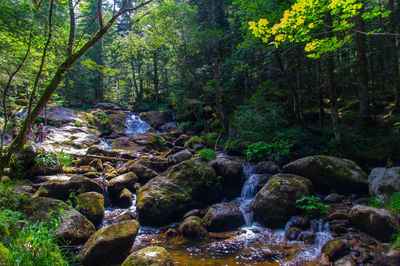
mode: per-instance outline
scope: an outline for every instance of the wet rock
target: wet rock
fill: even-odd
[[[348,227],[349,223],[348,220],[333,220],[329,223],[329,227],[330,231],[331,231],[337,234],[343,234],[347,232]]]
[[[332,264],[335,266],[356,266],[357,264],[351,255],[346,255],[348,256],[345,256],[337,260]]]
[[[349,250],[348,246],[345,242],[340,239],[337,238],[327,242],[322,248],[322,253],[326,254],[329,258],[330,261],[334,261],[348,254]]]
[[[298,237],[302,231],[303,230],[297,227],[291,227],[287,229],[285,233],[285,237],[287,240],[294,241],[298,239]]]
[[[97,144],[101,141],[99,137],[90,132],[88,128],[80,126],[76,126],[75,124],[66,124],[59,127],[47,127],[48,133],[46,137],[46,142],[54,146],[62,146],[64,150],[68,150],[81,149]]]
[[[79,244],[85,242],[95,231],[94,225],[85,217],[77,211],[62,201],[50,198],[42,197],[38,197],[34,199],[25,198],[20,211],[25,214],[25,215],[30,222],[35,223],[41,221],[47,221],[51,219],[56,219],[61,217],[61,222],[59,226],[56,230],[56,237],[62,244]]]
[[[309,178],[316,186],[320,186],[329,189],[334,189],[339,192],[346,193],[360,192],[363,193],[368,191],[367,176],[363,170],[358,165],[352,161],[335,157],[322,155],[315,156],[312,156],[299,159],[284,166],[283,169],[285,173],[290,173],[300,175]]]
[[[155,171],[160,173],[166,171],[171,165],[171,163],[169,162],[164,158],[156,156],[152,157],[143,156],[139,159],[139,163]]]
[[[340,195],[336,193],[331,193],[322,200],[326,203],[339,203],[343,201],[345,197],[342,195]]]
[[[75,111],[74,110],[59,106],[55,106],[47,109],[46,111],[44,110],[39,114],[39,118],[43,119],[47,119],[48,123],[55,126],[59,126],[59,125],[77,121],[78,120],[79,120]]]
[[[279,165],[278,166],[275,162],[269,161],[262,161],[258,163],[256,167],[256,173],[259,174],[276,174],[280,172]]]
[[[82,174],[90,172],[96,172],[96,169],[94,167],[87,165],[83,165],[79,167],[76,171],[77,174]]]
[[[145,184],[146,183],[151,179],[157,176],[157,173],[149,168],[132,160],[133,161],[130,161],[124,166],[118,169],[118,174],[123,174],[129,172],[134,172],[137,176],[138,177],[141,184]]]
[[[284,226],[289,218],[299,212],[298,208],[296,208],[296,200],[313,192],[313,187],[311,182],[305,178],[300,176],[288,174],[278,174],[270,178],[268,182],[256,195],[251,204],[251,208],[254,212],[254,220],[259,222],[268,227],[277,228]]]
[[[329,215],[328,219],[331,221],[336,220],[347,220],[349,218],[347,213],[336,211]]]
[[[198,238],[203,237],[207,235],[207,231],[203,224],[202,223],[202,219],[197,216],[189,216],[191,217],[187,217],[181,224],[180,223],[179,230],[184,236],[192,238]]]
[[[227,158],[221,157],[210,162],[210,166],[215,169],[217,175],[222,177],[221,181],[225,195],[229,198],[233,198],[239,194],[243,184],[242,173],[243,175],[241,163]]]
[[[167,111],[150,111],[148,112],[142,112],[140,115],[141,118],[148,123],[153,127],[156,129],[165,124],[171,121],[172,121],[172,116],[171,112]]]
[[[95,159],[93,160],[88,164],[93,167],[98,171],[100,171],[100,172],[104,170],[103,164],[101,160],[99,159]]]
[[[218,232],[223,231],[227,231],[236,229],[245,223],[243,215],[238,206],[236,202],[230,202],[228,203],[223,203],[213,204],[209,209],[203,219],[206,227],[209,231]]]
[[[371,235],[377,239],[383,242],[389,242],[392,236],[397,230],[399,223],[397,220],[388,210],[361,205],[355,205],[351,210],[349,215],[349,219],[352,224],[359,229],[364,232]]]
[[[131,206],[133,202],[133,195],[129,190],[125,188],[120,193],[118,203],[122,208],[127,208]]]
[[[314,232],[315,231],[304,231],[299,234],[298,239],[299,241],[303,241],[305,244],[309,244],[310,245],[315,243],[315,240],[316,236]]]
[[[135,220],[130,220],[119,223],[110,225],[103,228],[94,233],[81,249],[79,253],[83,265],[100,265],[119,264],[127,257],[136,237],[139,229],[139,223]]]
[[[174,264],[167,251],[165,248],[158,246],[154,246],[150,247],[147,247],[138,251],[133,252],[131,255],[130,254],[122,264],[122,266],[145,265],[152,265],[169,266],[173,266]]]
[[[86,153],[88,155],[95,155],[109,157],[117,157],[119,156],[119,152],[115,151],[112,151],[104,150],[96,146],[92,146],[90,147],[89,147]]]
[[[170,228],[166,231],[165,236],[168,237],[172,237],[177,235],[177,231],[175,229],[171,228]]]
[[[186,219],[187,217],[194,216],[200,216],[198,217],[202,216],[200,214],[200,210],[198,209],[194,209],[186,213],[183,217],[183,219]]]
[[[166,150],[167,146],[166,140],[162,136],[162,134],[158,134],[150,132],[147,132],[142,134],[128,137],[121,137],[114,140],[111,145],[115,149],[119,149],[132,151],[144,153],[148,153],[155,150],[162,151]]]
[[[103,191],[102,187],[96,182],[90,179],[83,177],[74,176],[62,181],[51,181],[47,182],[40,186],[40,187],[33,197],[46,197],[58,199],[63,200],[67,200],[72,192],[76,193],[79,192],[81,193],[86,192],[95,192],[102,193]]]
[[[218,178],[213,169],[205,163],[200,160],[188,160],[169,168],[166,172],[152,179],[138,190],[137,203],[137,207],[142,225],[163,225],[177,220],[181,217],[188,211],[194,208],[200,208],[208,203],[214,202],[220,199],[220,189],[218,186]]]
[[[111,180],[117,177],[118,175],[118,173],[116,169],[112,166],[108,164],[104,164],[104,170],[105,174],[104,175],[104,179],[109,180]]]
[[[83,174],[83,176],[90,179],[94,179],[99,178],[101,174],[97,172],[87,172]]]
[[[109,190],[111,197],[117,197],[122,190],[126,188],[133,190],[133,188],[134,184],[138,181],[138,177],[132,172],[131,173],[127,173],[116,177],[112,179],[108,182]]]
[[[299,216],[292,220],[290,224],[291,227],[296,227],[300,228],[304,230],[306,230],[311,227],[309,219],[306,218],[302,216]]]
[[[104,219],[108,224],[112,224],[119,223],[124,221],[137,219],[137,215],[131,210],[119,209],[115,210],[114,210],[111,212],[106,213]]]
[[[104,216],[105,211],[104,208],[104,198],[102,194],[95,192],[86,192],[88,193],[83,193],[77,196],[77,204],[76,209],[82,214],[90,220],[96,226],[100,224]]]
[[[385,266],[400,265],[400,250],[398,249],[391,248],[390,245],[386,244],[381,244],[378,248],[375,254],[375,257],[373,263],[374,266]]]
[[[188,150],[186,149],[174,154],[167,157],[167,162],[174,164],[176,164],[186,160],[188,160],[192,157],[192,153]]]
[[[400,167],[395,167],[391,168],[373,168],[368,178],[369,190],[371,196],[387,202],[392,194],[400,189]]]

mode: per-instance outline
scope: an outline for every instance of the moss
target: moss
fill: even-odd
[[[174,265],[166,249],[162,247],[156,246],[152,246],[154,247],[147,247],[131,254],[122,264],[122,266],[134,266],[132,265],[138,266],[159,265],[170,266]]]
[[[0,265],[6,265],[10,264],[8,263],[8,259],[10,255],[10,251],[2,244],[0,242]]]
[[[207,235],[207,231],[205,227],[203,226],[202,221],[199,217],[195,216],[190,216],[183,221],[179,227],[179,231],[184,235],[193,238],[203,237]]]
[[[85,193],[78,195],[77,200],[77,210],[84,215],[91,221],[96,224],[98,224],[102,219],[104,215],[105,210],[104,209],[104,199],[103,195],[100,194],[95,192],[87,192],[89,193]]]
[[[325,244],[322,249],[322,253],[326,254],[329,258],[332,262],[333,261],[345,255],[349,252],[349,249],[346,243],[340,239],[336,238],[336,239],[330,241]]]

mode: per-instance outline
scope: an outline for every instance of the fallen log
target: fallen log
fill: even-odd
[[[115,157],[102,156],[96,155],[87,155],[71,154],[72,155],[79,158],[86,158],[95,159],[99,159],[103,161],[131,161],[132,159],[121,158]]]

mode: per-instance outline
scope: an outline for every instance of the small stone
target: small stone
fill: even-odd
[[[299,236],[302,231],[300,228],[295,227],[291,227],[287,230],[286,230],[285,234],[285,238],[291,241],[293,241],[297,240]]]
[[[330,261],[334,261],[342,257],[347,254],[348,254],[349,250],[348,246],[347,245],[343,240],[336,238],[336,239],[329,241],[322,247],[322,253],[326,254],[329,257]]]

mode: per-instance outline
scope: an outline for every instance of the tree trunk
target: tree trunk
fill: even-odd
[[[155,102],[158,103],[159,99],[159,87],[158,70],[158,66],[157,62],[158,60],[157,55],[157,51],[154,51],[153,54],[153,68],[154,82],[155,98]]]
[[[136,97],[137,100],[139,97],[139,89],[137,83],[136,76],[135,63],[135,59],[133,55],[132,54],[130,62],[132,74],[132,77],[135,89]]]
[[[357,34],[355,40],[356,38],[357,62],[359,73],[358,78],[360,86],[359,95],[359,107],[360,115],[363,120],[367,122],[370,117],[369,102],[369,80],[367,67],[366,44],[366,36],[363,34]],[[361,18],[362,12],[356,19],[356,23],[359,29],[364,32],[365,28],[364,20]]]
[[[341,142],[341,135],[339,127],[339,117],[338,113],[337,96],[336,86],[334,76],[334,63],[331,57],[331,55],[328,55],[327,62],[327,81],[329,94],[330,102],[330,107],[332,123],[334,134],[336,141]]]
[[[319,125],[321,129],[323,127],[324,113],[324,104],[323,100],[322,81],[322,76],[321,63],[319,59],[317,63],[318,82],[318,89],[319,107]]]
[[[395,36],[390,36],[390,41],[392,56],[392,63],[393,67],[392,71],[393,79],[394,90],[395,102],[393,110],[395,112],[399,112],[400,110],[400,85],[399,62],[399,55],[397,43],[397,37]],[[397,32],[396,25],[396,18],[394,0],[389,0],[389,10],[392,11],[389,18],[389,28],[390,32],[394,33]]]

